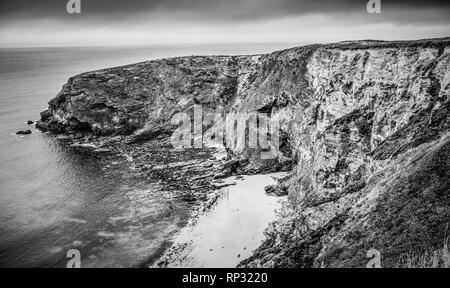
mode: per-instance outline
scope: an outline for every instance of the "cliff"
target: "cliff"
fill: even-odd
[[[178,112],[192,112],[194,105],[201,105],[204,110],[226,113],[237,112],[263,112],[280,118],[280,158],[263,161],[258,156],[261,151],[233,149],[228,150],[228,158],[214,168],[215,173],[208,174],[208,169],[201,170],[206,180],[232,174],[290,170],[290,176],[274,188],[289,193],[289,202],[278,221],[267,230],[267,239],[251,258],[242,262],[241,266],[258,267],[365,267],[367,250],[376,249],[381,253],[383,267],[395,266],[406,253],[424,251],[441,246],[449,235],[450,209],[450,98],[450,38],[400,42],[364,41],[298,47],[265,55],[243,56],[185,57],[153,61],[81,74],[70,79],[59,94],[49,104],[49,110],[42,113],[37,128],[71,136],[76,142],[86,142],[125,139],[121,145],[141,145],[156,138],[168,140],[175,127],[171,125],[171,118]]]

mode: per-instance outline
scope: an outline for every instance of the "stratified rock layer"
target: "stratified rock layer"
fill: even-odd
[[[191,111],[194,105],[201,105],[205,110],[225,112],[264,112],[280,118],[282,156],[277,163],[260,161],[254,151],[230,151],[230,157],[235,157],[230,173],[259,172],[292,167],[291,177],[280,184],[289,192],[290,205],[283,211],[284,216],[267,230],[267,240],[253,257],[244,261],[242,266],[285,267],[365,267],[367,250],[374,248],[381,252],[384,266],[395,266],[402,254],[420,251],[441,245],[450,232],[450,137],[449,130],[450,100],[450,39],[441,39],[401,42],[362,41],[300,47],[257,56],[186,57],[160,60],[87,73],[71,78],[56,98],[51,101],[49,110],[44,112],[37,126],[55,133],[106,135],[130,135],[137,141],[145,141],[157,134],[170,133],[174,128],[169,121],[178,112]]]

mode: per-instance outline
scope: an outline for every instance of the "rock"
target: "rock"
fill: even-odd
[[[41,121],[38,121],[35,126],[36,128],[37,129],[38,129],[43,132],[45,132],[49,130],[49,124],[45,122]]]
[[[444,242],[450,217],[449,149],[450,119],[450,38],[414,41],[357,41],[299,47],[258,56],[234,56],[176,57],[85,73],[71,78],[42,114],[36,128],[71,137],[77,133],[114,142],[114,149],[147,149],[150,143],[168,143],[174,129],[170,122],[175,113],[184,112],[191,116],[194,104],[201,105],[204,113],[263,112],[280,119],[280,153],[273,159],[261,159],[263,149],[248,149],[244,147],[226,147],[224,159],[206,173],[207,167],[197,163],[181,166],[169,166],[167,161],[180,162],[196,159],[214,159],[193,149],[180,153],[166,147],[156,150],[162,160],[146,173],[154,173],[166,183],[172,183],[174,190],[186,192],[185,201],[202,201],[202,192],[215,189],[203,175],[216,179],[237,175],[282,171],[291,171],[290,178],[265,190],[276,195],[288,195],[289,203],[281,213],[282,217],[268,228],[267,239],[252,257],[243,261],[241,267],[364,267],[366,251],[375,247],[383,254],[383,267],[392,267],[405,253],[424,251]],[[133,162],[145,162],[143,154],[133,157]]]
[[[186,195],[182,197],[182,201],[190,203],[196,202],[198,200],[195,196],[191,195]]]
[[[209,168],[213,167],[214,163],[213,162],[209,163],[204,164],[204,166],[202,167]]]
[[[221,171],[223,172],[216,173],[213,178],[216,180],[220,180],[221,179],[226,178],[231,175],[230,174],[228,171]]]
[[[46,110],[46,111],[41,112],[40,117],[41,115],[41,120],[42,122],[46,122],[49,119],[53,117],[53,115],[51,111],[50,110]]]
[[[23,131],[19,131],[15,134],[20,135],[27,135],[32,134],[32,131],[30,130],[27,130]]]
[[[44,132],[50,131],[56,134],[60,134],[65,133],[69,134],[70,131],[61,123],[56,120],[51,118],[46,121],[43,121],[42,119],[36,123],[35,127],[41,131]]]
[[[289,195],[288,194],[288,188],[283,185],[271,185],[266,187],[265,186],[265,190],[268,195],[279,196],[277,197]]]
[[[238,57],[226,56],[216,56],[206,57],[194,56],[144,62],[135,66],[114,68],[82,74],[71,78],[56,97],[49,102],[49,109],[41,113],[41,121],[47,123],[55,121],[61,125],[48,126],[53,133],[63,133],[68,130],[81,131],[98,135],[129,135],[140,130],[144,138],[137,141],[144,141],[154,135],[152,131],[156,131],[160,134],[172,130],[171,119],[174,114],[194,104],[193,88],[198,96],[196,100],[199,105],[214,110],[224,109],[227,100],[233,97],[236,92],[235,85],[237,74]],[[146,131],[144,127],[153,127],[151,131]],[[125,98],[127,103],[123,106]]]
[[[30,120],[29,121],[28,119],[27,124],[30,125],[34,124],[34,122]]]
[[[213,173],[209,173],[205,175],[200,175],[192,178],[192,181],[195,181],[204,179],[209,178],[214,176]]]

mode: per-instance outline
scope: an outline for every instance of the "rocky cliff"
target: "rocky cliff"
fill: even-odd
[[[48,110],[42,113],[37,128],[69,136],[77,142],[100,142],[113,139],[127,139],[120,145],[142,145],[156,138],[168,138],[175,127],[171,125],[171,117],[179,112],[192,112],[194,105],[200,105],[206,110],[224,113],[237,112],[263,112],[280,118],[280,158],[261,162],[255,150],[228,150],[228,157],[214,168],[200,170],[206,180],[235,173],[259,173],[267,171],[290,170],[290,176],[271,189],[288,192],[290,200],[279,220],[267,229],[267,239],[251,258],[241,262],[243,267],[364,267],[368,260],[365,255],[370,248],[381,252],[383,266],[395,266],[405,253],[425,251],[440,246],[449,235],[450,213],[450,38],[440,39],[400,42],[364,41],[298,47],[265,55],[243,56],[185,57],[153,61],[81,74],[70,79],[56,98],[50,101]],[[139,157],[145,157],[144,150]]]

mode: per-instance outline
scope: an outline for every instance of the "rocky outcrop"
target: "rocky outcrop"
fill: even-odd
[[[24,131],[20,131],[16,132],[16,135],[27,135],[32,134],[32,131],[30,130],[26,130]]]
[[[364,41],[299,47],[264,55],[246,56],[186,57],[160,60],[87,73],[71,78],[57,97],[50,102],[49,110],[43,113],[37,127],[56,133],[94,137],[116,136],[129,138],[128,143],[144,143],[159,135],[169,135],[174,128],[169,121],[178,112],[192,113],[194,105],[201,105],[204,110],[224,113],[239,112],[264,112],[280,119],[280,157],[276,160],[261,161],[258,150],[246,149],[228,150],[228,161],[221,168],[225,175],[282,170],[291,170],[291,177],[270,191],[288,191],[290,203],[283,212],[284,216],[267,230],[267,241],[241,266],[260,267],[362,267],[367,263],[366,254],[369,249],[379,249],[385,266],[394,266],[402,255],[411,251],[417,252],[441,245],[449,234],[450,210],[450,136],[449,131],[450,99],[450,39],[441,39],[401,42]]]
[[[217,109],[225,107],[236,91],[237,65],[238,59],[233,57],[186,57],[154,61],[87,73],[71,78],[56,97],[49,102],[49,110],[42,113],[39,127],[58,133],[92,132],[97,135],[127,135],[147,127],[153,131],[161,129],[167,129],[170,125],[170,118],[177,112],[186,110],[194,104]]]

